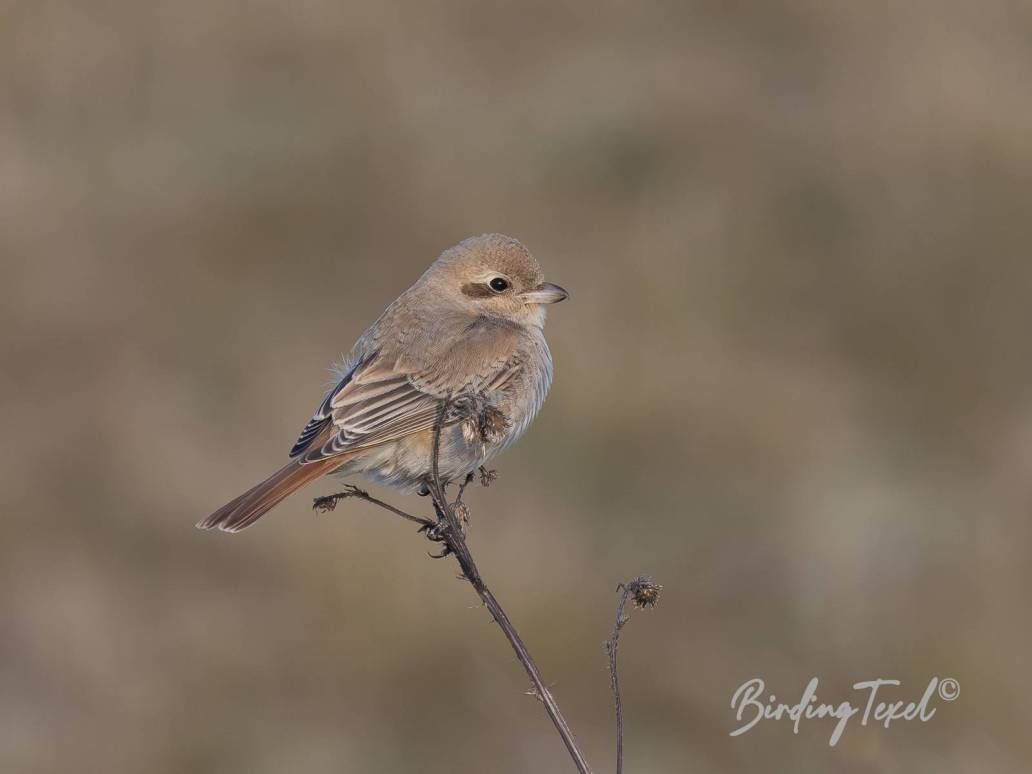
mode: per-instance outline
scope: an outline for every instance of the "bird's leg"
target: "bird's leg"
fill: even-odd
[[[461,503],[463,495],[468,485],[472,482],[474,475],[472,471],[467,474],[467,475],[463,481],[459,486],[455,504]]]
[[[437,543],[445,543],[444,547],[439,554],[427,553],[431,558],[440,559],[448,556],[453,552],[447,544],[446,534],[449,528],[449,524],[438,508],[436,521],[429,521],[419,531],[424,533],[428,540]],[[421,486],[420,495],[424,492],[430,494],[432,482],[428,481]],[[446,492],[448,482],[441,483],[441,491]]]

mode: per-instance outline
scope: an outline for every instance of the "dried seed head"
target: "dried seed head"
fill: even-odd
[[[644,576],[640,576],[627,584],[627,588],[631,595],[632,601],[637,608],[642,609],[654,607],[657,603],[663,587],[660,585],[652,582],[651,578]]]
[[[458,500],[457,502],[452,505],[454,514],[458,518],[460,526],[464,536],[468,525],[469,524],[471,512],[467,504]]]
[[[505,414],[494,406],[486,406],[481,412],[478,418],[479,432],[483,441],[491,443],[501,440],[510,428],[511,423]]]

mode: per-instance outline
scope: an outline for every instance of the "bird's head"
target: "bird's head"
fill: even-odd
[[[546,306],[566,299],[568,294],[562,287],[545,281],[539,263],[517,239],[498,234],[487,234],[469,238],[444,252],[422,278],[435,294],[450,301],[455,306],[474,315],[502,318],[521,325],[543,326]]]

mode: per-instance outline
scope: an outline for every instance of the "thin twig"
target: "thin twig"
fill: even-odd
[[[424,528],[431,528],[436,524],[433,520],[412,515],[372,496],[367,492],[354,485],[348,484],[342,492],[321,497],[315,498],[313,505],[314,509],[321,512],[333,511],[336,507],[340,500],[351,498],[359,499],[379,506],[407,520],[420,524]]]
[[[611,682],[611,687],[614,697],[616,721],[616,774],[622,774],[623,766],[623,710],[617,670],[617,652],[620,630],[627,619],[622,616],[629,592],[622,583],[623,591],[618,604],[612,635],[607,644]]]
[[[620,633],[629,616],[624,616],[624,609],[629,598],[633,600],[633,604],[639,608],[652,607],[657,603],[662,586],[653,583],[647,576],[640,576],[625,584],[621,583],[617,588],[617,592],[622,592],[617,606],[613,630],[610,638],[606,643],[606,649],[608,653],[611,687],[614,697],[616,721],[616,774],[623,774],[623,709],[617,670],[617,655]]]

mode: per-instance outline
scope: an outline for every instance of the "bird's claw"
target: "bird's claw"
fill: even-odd
[[[427,538],[433,542],[445,543],[439,555],[431,552],[426,552],[429,557],[435,559],[442,559],[448,556],[452,553],[452,549],[445,541],[445,534],[448,529],[448,523],[443,521],[439,521],[434,524],[423,527],[420,531],[424,532]]]
[[[445,541],[445,534],[448,529],[448,522],[440,520],[432,524],[427,524],[421,527],[418,531],[425,534],[428,540],[439,543]]]

